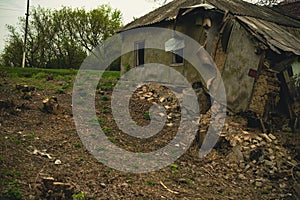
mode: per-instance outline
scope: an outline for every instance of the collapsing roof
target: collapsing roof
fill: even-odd
[[[135,28],[153,25],[165,22],[170,22],[176,19],[176,18],[182,9],[190,9],[188,10],[198,9],[200,6],[205,9],[216,9],[229,14],[243,24],[251,34],[266,46],[279,55],[282,52],[290,52],[296,55],[300,55],[300,20],[291,16],[283,15],[278,10],[263,6],[259,6],[239,0],[175,0],[157,9],[134,21],[125,26],[122,30],[123,31]]]

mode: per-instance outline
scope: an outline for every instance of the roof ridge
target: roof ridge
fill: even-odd
[[[203,3],[208,3],[214,6],[220,10],[228,11],[234,15],[243,16],[248,16],[267,21],[275,23],[279,25],[287,26],[291,27],[300,28],[300,20],[284,14],[273,9],[269,7],[256,5],[242,0],[173,0],[167,4],[156,9],[124,26],[121,31],[127,30],[139,27],[150,26],[148,25],[157,24],[166,21],[174,19],[177,15],[179,9],[185,7]]]

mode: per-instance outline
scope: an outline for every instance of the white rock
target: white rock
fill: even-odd
[[[163,113],[159,113],[160,116],[163,117],[166,115]]]
[[[165,101],[165,98],[163,97],[162,96],[159,100],[161,103]]]
[[[172,123],[165,124],[169,127],[172,127],[173,125],[173,123]]]
[[[61,160],[57,159],[58,160],[55,160],[54,164],[57,165],[58,165],[62,164]]]
[[[173,108],[167,105],[163,106],[167,109],[170,109]]]

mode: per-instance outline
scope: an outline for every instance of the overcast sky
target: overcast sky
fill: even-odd
[[[122,12],[123,16],[123,23],[126,24],[133,20],[133,17],[139,17],[144,15],[151,11],[159,6],[159,4],[153,2],[153,0],[77,0],[79,1],[73,0],[30,0],[30,5],[35,7],[39,5],[42,7],[59,9],[63,6],[73,7],[73,8],[77,7],[84,8],[88,10],[95,8],[103,4],[109,4],[113,8],[118,9]],[[27,0],[0,0],[0,53],[3,49],[5,44],[5,39],[7,38],[8,32],[6,28],[6,24],[16,25],[20,16],[25,16],[26,10]],[[172,0],[167,0],[168,3]],[[248,0],[246,1],[252,1]]]
[[[30,5],[35,6],[39,5],[43,7],[50,8],[54,8],[58,9],[63,6],[76,7],[82,7],[88,10],[95,8],[103,4],[109,4],[113,8],[119,9],[123,15],[123,22],[124,24],[128,23],[133,20],[133,17],[139,17],[149,12],[159,6],[159,5],[151,0],[77,0],[79,1],[73,0],[30,0]],[[5,25],[8,24],[12,25],[16,25],[20,16],[25,16],[26,10],[27,0],[0,0],[0,51],[2,51],[4,47],[4,42],[7,37],[8,32]]]

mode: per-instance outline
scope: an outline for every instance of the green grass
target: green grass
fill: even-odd
[[[85,195],[82,191],[81,193],[75,194],[72,195],[73,198],[77,200],[84,200],[85,199]]]
[[[179,166],[176,164],[170,164],[171,170],[172,175],[173,174],[177,174],[179,172],[178,168],[179,170]]]
[[[10,78],[15,79],[18,84],[25,84],[36,87],[36,88],[41,90],[50,89],[55,89],[58,94],[63,93],[63,90],[68,89],[72,89],[73,83],[76,77],[78,70],[70,69],[49,69],[33,68],[1,67],[0,65],[0,75]],[[99,80],[98,88],[105,90],[112,90],[120,76],[120,72],[116,71],[105,71],[102,75],[100,82]],[[46,80],[62,81],[66,82],[62,85],[58,85],[52,82],[48,82],[45,85]]]
[[[20,191],[16,188],[10,188],[6,190],[3,192],[3,195],[5,199],[17,200],[22,199],[22,195]]]
[[[146,183],[144,184],[154,186],[156,185],[156,182],[149,180],[144,182]]]
[[[149,112],[145,112],[144,115],[144,119],[147,120],[151,120],[151,117]]]
[[[105,134],[110,134],[112,130],[111,128],[104,126],[102,129]]]
[[[52,75],[55,77],[58,75],[64,76],[67,75],[71,75],[75,76],[77,74],[77,70],[63,69],[50,69],[32,68],[27,68],[9,67],[0,67],[0,72],[3,71],[5,71],[6,72],[8,77],[21,78],[27,78],[40,79],[45,78],[50,75]]]
[[[113,143],[114,143],[118,140],[114,137],[110,136],[109,138],[108,136],[109,141]]]
[[[72,145],[76,148],[81,148],[83,146],[82,143],[78,142],[77,142]]]

